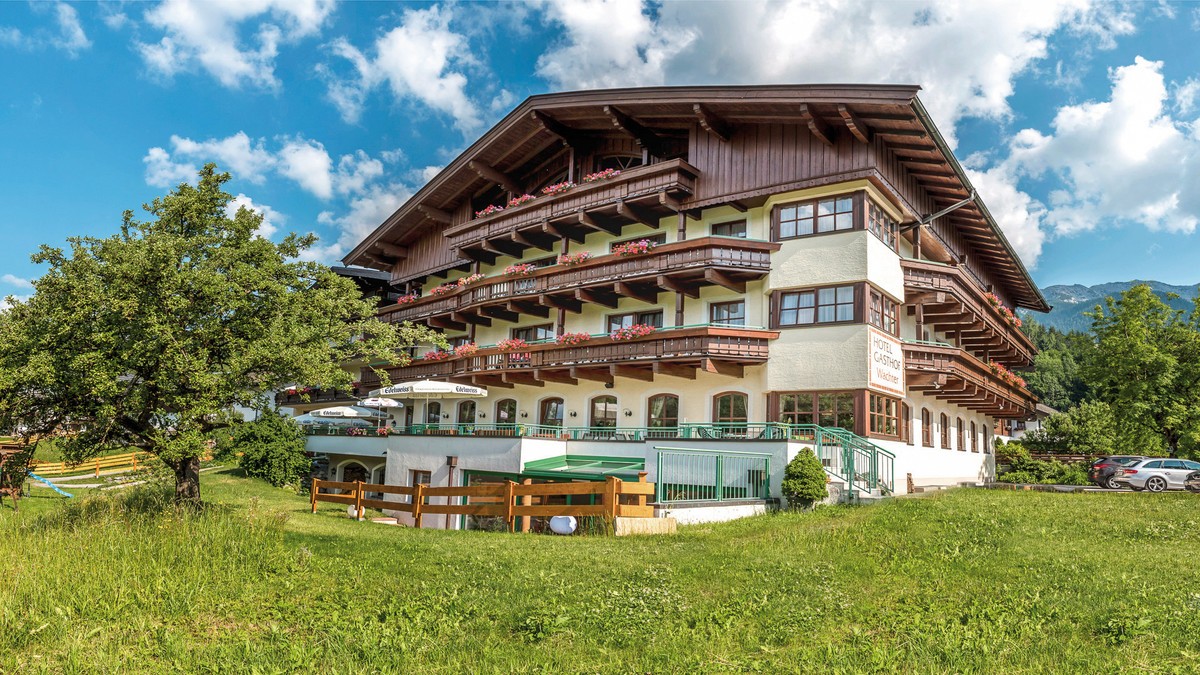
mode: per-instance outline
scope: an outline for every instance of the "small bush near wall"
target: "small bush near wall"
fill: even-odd
[[[1087,474],[1087,464],[1078,462],[1064,463],[1056,460],[1046,461],[1032,459],[1028,451],[1020,442],[996,443],[996,460],[998,465],[1007,465],[1006,469],[997,475],[997,480],[1003,482],[1031,484],[1090,485]]]
[[[238,425],[233,432],[232,446],[234,451],[242,453],[239,463],[248,476],[260,478],[277,487],[288,485],[303,485],[310,471],[311,463],[305,452],[305,436],[300,426],[290,419],[281,415],[267,412],[260,415],[259,419]]]
[[[828,495],[826,474],[822,465],[811,450],[806,448],[799,453],[786,467],[781,487],[783,495],[791,507],[810,508],[815,502],[825,499]]]

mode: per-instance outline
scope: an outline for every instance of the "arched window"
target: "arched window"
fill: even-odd
[[[957,423],[956,444],[956,449],[961,452],[966,452],[965,441],[965,434],[964,423],[961,417],[956,418]]]
[[[563,422],[563,399],[559,398],[548,398],[541,401],[539,407],[539,424],[546,426],[561,427]]]
[[[901,433],[902,439],[909,445],[913,445],[912,420],[911,409],[908,404],[901,402]]]
[[[343,466],[341,470],[341,482],[353,482],[357,481],[370,482],[370,473],[366,467],[356,462],[352,462]]]
[[[515,399],[502,399],[495,404],[495,424],[515,424],[517,415],[517,403]]]
[[[713,421],[719,424],[726,424],[745,423],[748,419],[748,399],[746,394],[738,392],[724,392],[713,397]]]
[[[647,427],[659,430],[650,433],[655,437],[670,437],[675,435],[678,422],[678,407],[679,401],[678,396],[671,394],[661,394],[649,398],[647,406]]]
[[[950,430],[948,417],[944,412],[940,416],[940,445],[942,449],[950,449]]]
[[[972,421],[970,424],[971,441],[970,442],[972,452],[977,453],[979,452],[978,443],[978,431],[976,422]]]
[[[590,413],[590,427],[597,427],[612,428],[617,426],[617,400],[615,396],[607,395],[603,395],[591,398]]]
[[[429,424],[437,424],[441,422],[441,403],[437,401],[426,401],[426,422]]]
[[[476,413],[476,402],[472,400],[466,400],[459,403],[457,409],[457,423],[464,431],[468,431],[474,428]]]
[[[921,411],[922,445],[925,447],[933,447],[932,434],[932,417],[930,411],[923,407]]]

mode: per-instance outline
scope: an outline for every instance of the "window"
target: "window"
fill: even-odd
[[[540,325],[516,328],[511,329],[511,338],[523,340],[527,342],[532,342],[551,339],[555,337],[553,324]]]
[[[465,426],[474,427],[476,412],[476,402],[472,400],[466,400],[459,403],[457,409],[457,421],[460,426]]]
[[[1141,468],[1150,469],[1158,469],[1163,468],[1163,461],[1153,461],[1152,462],[1148,462]]]
[[[429,424],[436,424],[441,422],[441,403],[436,401],[428,401],[425,403],[426,409],[426,422]]]
[[[410,472],[410,486],[414,487],[418,485],[430,485],[432,481],[432,475],[430,471],[412,470]],[[422,502],[424,504],[429,504],[429,498],[425,497]],[[412,496],[408,496],[408,503],[412,503]]]
[[[679,400],[676,395],[668,394],[661,394],[649,398],[647,406],[647,426],[656,429],[674,429],[678,423],[678,408]]]
[[[866,200],[867,206],[867,228],[890,248],[896,251],[898,239],[896,222],[880,207],[870,200]]]
[[[597,159],[594,165],[597,172],[608,169],[625,170],[639,166],[643,164],[641,154],[637,155],[610,155],[601,157]]]
[[[965,452],[964,424],[962,418],[957,418],[956,441],[956,449],[961,452]]]
[[[563,422],[563,400],[560,398],[550,398],[542,400],[539,407],[539,424],[544,426],[561,427]]]
[[[715,236],[747,238],[747,220],[738,220],[729,222],[713,224],[711,227],[711,234]]]
[[[775,239],[780,240],[854,229],[856,220],[855,215],[855,205],[862,197],[858,195],[845,195],[780,205],[776,207],[773,213]]]
[[[617,426],[617,401],[616,397],[609,395],[595,397],[591,401],[590,427],[603,427],[612,428]]]
[[[975,421],[972,421],[970,425],[971,440],[970,444],[972,453],[979,453],[978,440],[977,425]]]
[[[909,445],[913,445],[912,421],[911,410],[907,403],[901,403],[901,425],[900,434],[902,439]]]
[[[643,236],[611,242],[609,247],[610,252],[619,245],[639,241],[646,240],[656,245],[662,245],[666,243],[666,233],[658,233],[656,234]]]
[[[925,447],[932,447],[932,419],[930,411],[922,407],[921,414],[922,438],[922,445]]]
[[[503,399],[496,403],[495,423],[500,424],[508,424],[515,423],[517,415],[517,402],[513,399]]]
[[[709,320],[711,324],[741,326],[745,325],[745,302],[740,300],[739,301],[723,302],[710,304],[710,315]]]
[[[776,326],[798,326],[830,323],[849,322],[855,320],[856,289],[854,285],[840,286],[801,291],[783,292],[778,295]]]
[[[460,346],[467,344],[472,340],[467,336],[458,336],[460,337],[448,338],[447,340],[450,351]]]
[[[747,394],[735,392],[729,392],[714,396],[714,408],[713,421],[717,423],[745,423],[748,419],[747,409],[748,405]]]
[[[947,415],[943,413],[940,416],[940,447],[943,449],[950,449],[950,429]]]
[[[869,428],[871,433],[885,436],[898,437],[900,433],[899,424],[899,400],[871,393],[869,397]]]
[[[868,314],[868,323],[892,335],[899,336],[898,305],[895,301],[872,288],[870,292],[870,310]]]
[[[663,311],[661,310],[613,315],[610,315],[608,319],[608,332],[610,333],[621,328],[627,328],[633,325],[638,324],[649,325],[660,329],[663,325]]]
[[[813,424],[832,428],[836,427],[855,432],[855,392],[782,392],[777,395],[777,421],[789,424]]]

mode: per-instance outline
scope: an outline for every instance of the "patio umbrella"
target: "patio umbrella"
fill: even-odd
[[[308,413],[311,417],[338,418],[367,418],[376,417],[379,415],[363,409],[350,406],[334,406],[332,407],[314,410]]]
[[[377,410],[380,418],[383,419],[388,416],[382,410],[388,408],[402,408],[405,406],[399,401],[394,399],[378,397],[368,397],[358,402],[360,406],[367,407]],[[386,424],[386,421],[381,423]]]
[[[477,398],[482,398],[488,395],[487,389],[480,387],[455,383],[429,380],[420,380],[396,384],[369,392],[370,397],[388,398],[392,399],[403,398],[426,400]],[[424,414],[428,420],[428,403],[426,403]]]

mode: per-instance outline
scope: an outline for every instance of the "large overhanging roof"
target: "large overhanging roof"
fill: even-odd
[[[407,244],[429,227],[446,227],[450,210],[555,146],[586,143],[588,137],[617,133],[640,136],[651,142],[657,136],[684,135],[695,123],[717,135],[727,134],[729,126],[740,124],[795,122],[806,123],[815,135],[839,126],[865,141],[872,135],[880,137],[940,208],[967,198],[975,189],[917,97],[919,87],[911,85],[765,85],[631,88],[548,94],[529,97],[434,177],[343,259],[348,264],[366,264],[375,253]],[[1019,306],[1046,312],[1050,307],[980,198],[945,217],[971,245],[973,253],[985,261]]]

